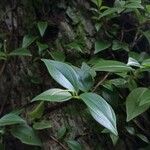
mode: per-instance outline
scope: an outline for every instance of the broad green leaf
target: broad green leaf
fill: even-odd
[[[54,60],[64,62],[65,60],[65,56],[64,52],[60,51],[51,51],[53,52],[49,52],[51,56]]]
[[[96,54],[101,51],[102,51],[110,47],[111,45],[111,43],[107,41],[96,41],[95,44],[95,49],[94,54]]]
[[[8,55],[10,56],[32,56],[32,55],[28,49],[24,48],[20,48],[18,49],[17,49],[13,51]]]
[[[132,127],[128,127],[127,125],[126,129],[128,132],[129,133],[132,135],[135,135],[135,129]]]
[[[129,121],[136,117],[144,112],[149,108],[150,104],[147,104],[140,106],[140,104],[143,100],[143,98],[146,99],[147,102],[147,91],[148,89],[143,87],[139,87],[139,88],[134,89],[128,96],[126,100],[126,107],[127,117],[127,121]]]
[[[57,61],[50,60],[46,59],[42,59],[42,60],[45,64],[50,74],[54,79],[55,80],[61,85],[66,88],[70,90],[75,91],[77,92],[79,88],[78,85],[78,80],[77,75],[73,68],[69,65],[68,64]]]
[[[65,135],[67,131],[67,128],[64,126],[60,128],[59,129],[57,133],[57,137],[58,139],[62,139]]]
[[[143,91],[143,93],[141,97],[139,97],[140,105],[139,103],[140,106],[145,105],[145,104],[150,105],[150,89],[146,88],[145,87],[145,91]]]
[[[22,46],[22,48],[26,48],[32,44],[37,38],[38,37],[27,35],[25,35],[23,39]]]
[[[0,126],[4,126],[18,124],[22,124],[26,122],[19,116],[15,114],[11,113],[10,113],[5,115],[1,118],[0,119]]]
[[[43,44],[39,42],[36,42],[36,43],[38,47],[39,54],[42,54],[43,51],[47,49],[48,49],[48,45],[47,44]]]
[[[89,108],[90,111],[94,119],[99,123],[112,132],[113,134],[118,135],[117,129],[116,126],[116,117],[114,112],[111,106],[100,96],[94,93],[84,93],[80,95],[81,98]]]
[[[40,130],[47,129],[52,127],[51,122],[47,120],[43,120],[39,122],[35,122],[33,125],[33,128],[36,130]]]
[[[48,23],[43,21],[40,22],[39,21],[37,25],[41,36],[43,36],[48,26]]]
[[[15,137],[19,139],[22,143],[35,146],[42,146],[41,140],[40,140],[32,128],[25,124],[24,125],[20,125],[16,126],[11,129],[11,134]]]
[[[68,140],[67,142],[68,146],[71,150],[82,150],[82,148],[80,144],[76,141],[72,140]]]
[[[29,112],[29,116],[33,119],[38,119],[42,117],[44,110],[44,102],[40,102],[33,110],[34,111]]]
[[[132,69],[132,68],[123,63],[118,61],[108,60],[102,60],[100,61],[95,64],[94,63],[93,69],[96,71],[101,71],[116,72],[125,72],[133,70]]]
[[[66,90],[59,89],[55,88],[56,89],[50,89],[46,91],[35,97],[32,101],[42,101],[57,102],[61,102],[66,101],[72,98],[72,95]]]

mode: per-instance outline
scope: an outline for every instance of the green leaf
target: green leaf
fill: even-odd
[[[35,122],[33,125],[33,128],[36,130],[40,130],[47,129],[52,127],[51,122],[46,120],[43,120],[39,122]]]
[[[43,44],[39,42],[36,42],[36,43],[38,47],[39,54],[42,54],[43,51],[47,49],[48,49],[48,45],[47,44]]]
[[[103,12],[100,16],[100,18],[110,15],[111,15],[117,12],[117,8],[109,8]]]
[[[150,105],[150,89],[146,88],[145,87],[145,91],[143,91],[142,97],[140,97],[139,101],[140,101],[139,105],[141,106],[146,104]]]
[[[83,63],[81,69],[76,67],[74,67],[74,69],[76,72],[78,76],[78,81],[80,90],[84,91],[85,92],[90,90],[94,83],[95,71],[91,70],[93,69],[87,65],[88,64]]]
[[[7,56],[7,54],[1,51],[0,52],[0,60],[6,60]]]
[[[70,90],[75,91],[77,92],[79,88],[78,85],[78,80],[77,75],[73,68],[69,65],[68,64],[57,61],[50,60],[46,59],[42,59],[42,60],[45,64],[51,76],[61,85],[66,88]]]
[[[11,113],[10,113],[5,115],[1,118],[0,119],[0,126],[4,126],[18,124],[22,124],[26,122],[19,116],[15,114]]]
[[[96,41],[95,44],[95,49],[94,54],[96,54],[101,51],[102,51],[110,47],[111,45],[111,43],[107,41]]]
[[[129,56],[127,65],[130,66],[140,67],[140,63],[135,59],[131,57],[130,58]]]
[[[67,131],[67,129],[64,125],[63,127],[59,128],[57,135],[58,140],[59,139],[62,139],[65,135]]]
[[[50,89],[46,91],[35,97],[32,101],[42,101],[57,102],[61,102],[66,101],[72,98],[72,95],[66,90],[59,89],[57,88],[53,88],[55,89]]]
[[[150,68],[150,59],[146,59],[142,62],[142,66]]]
[[[42,117],[44,110],[44,102],[40,102],[36,107],[37,108],[33,108],[35,109],[31,112],[29,112],[29,116],[33,119],[38,119]]]
[[[113,41],[112,50],[116,51],[114,50],[118,50],[122,49],[128,51],[129,51],[128,44],[126,43],[121,42],[116,40]]]
[[[53,52],[49,52],[51,56],[54,60],[64,62],[65,61],[65,57],[64,52],[60,51],[51,51]]]
[[[143,34],[146,38],[150,45],[150,30],[147,31],[143,32]]]
[[[80,144],[76,141],[72,140],[68,140],[67,142],[68,146],[71,150],[82,150],[82,148]]]
[[[94,63],[93,69],[96,71],[101,71],[116,72],[125,72],[133,70],[132,69],[132,68],[123,63],[118,61],[108,60],[102,60],[100,61],[95,64]]]
[[[39,21],[37,25],[41,36],[43,36],[48,26],[48,23],[46,22],[41,21],[40,23]]]
[[[10,53],[9,52],[9,56],[32,56],[32,55],[28,49],[24,48],[21,48],[17,49],[13,51]]]
[[[27,35],[25,35],[23,39],[22,46],[22,48],[26,48],[32,44],[37,38],[38,37]]]
[[[149,141],[147,137],[141,134],[136,134],[136,136],[140,138],[140,139],[146,143],[149,143]]]
[[[82,52],[82,47],[79,43],[75,42],[71,42],[73,43],[70,43],[66,46],[69,48],[74,50],[78,50],[77,51],[82,53],[83,51]]]
[[[132,2],[127,4],[123,7],[130,9],[138,9],[136,8],[144,9],[144,8],[140,3],[136,2]]]
[[[126,100],[126,107],[127,117],[127,121],[129,121],[134,118],[146,111],[149,107],[150,105],[145,104],[145,105],[140,106],[140,104],[143,100],[143,98],[144,96],[147,100],[147,90],[149,89],[141,87],[140,87],[135,89],[128,95],[128,96]]]
[[[111,106],[100,96],[94,93],[84,93],[80,95],[81,98],[89,108],[92,115],[95,120],[109,130],[113,133],[113,134],[118,135],[118,134],[116,126],[116,117],[114,112]]]
[[[19,139],[22,143],[35,146],[42,146],[42,144],[40,140],[32,128],[25,124],[24,125],[20,125],[16,126],[15,127],[11,129],[11,134],[15,137]]]

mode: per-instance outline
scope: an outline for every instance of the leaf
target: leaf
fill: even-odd
[[[127,4],[123,7],[130,9],[135,9],[139,8],[144,9],[144,8],[140,3],[136,2],[132,2]]]
[[[149,105],[150,103],[150,89],[146,88],[148,89],[145,89],[145,91],[143,91],[142,98],[141,96],[139,100],[140,102],[139,106],[140,105],[141,106],[146,104]]]
[[[59,139],[62,139],[65,135],[67,131],[67,129],[64,125],[63,127],[59,128],[57,135],[58,140]]]
[[[92,115],[95,120],[109,130],[113,133],[113,134],[118,135],[118,134],[116,126],[116,117],[114,112],[111,106],[100,96],[94,93],[84,93],[80,95],[81,98],[89,108]]]
[[[146,38],[150,45],[150,30],[147,31],[143,32],[143,34]]]
[[[52,127],[51,122],[46,120],[43,120],[39,122],[35,122],[33,125],[33,128],[36,130],[40,130],[47,129]]]
[[[25,124],[24,125],[20,125],[16,126],[15,127],[11,129],[11,134],[15,137],[19,139],[22,143],[35,146],[42,146],[42,144],[40,140],[32,128]]]
[[[115,8],[109,8],[103,12],[100,16],[100,18],[110,15],[111,15],[117,12],[117,9]]]
[[[48,45],[47,44],[43,44],[39,42],[36,42],[36,43],[38,47],[39,54],[42,54],[43,51],[47,49],[48,49]]]
[[[128,95],[128,96],[126,100],[126,105],[127,119],[125,120],[129,121],[134,118],[146,111],[149,107],[150,105],[145,104],[145,105],[140,106],[140,104],[143,100],[143,97],[147,98],[148,97],[144,95],[147,95],[147,90],[149,89],[141,87],[140,87],[135,89]]]
[[[9,52],[9,56],[32,56],[32,55],[28,49],[24,48],[21,48],[17,49],[13,51],[10,53]]]
[[[92,67],[91,69],[88,65],[87,65],[86,67],[85,65],[83,62],[81,69],[80,68],[74,67],[75,72],[76,71],[78,78],[78,82],[80,90],[84,91],[85,92],[90,90],[94,83],[94,79],[93,79],[94,77],[92,76],[95,76],[95,72],[93,72]],[[87,68],[87,67],[88,66],[90,68]]]
[[[51,51],[53,52],[49,52],[51,56],[54,60],[64,62],[65,61],[65,57],[64,52],[60,51]]]
[[[95,64],[94,63],[93,69],[96,71],[101,71],[116,72],[127,72],[132,70],[132,68],[123,63],[118,61],[108,60],[102,60],[100,61]]]
[[[121,42],[116,40],[113,41],[112,50],[116,51],[114,50],[118,50],[122,49],[128,51],[129,51],[128,44],[126,43]]]
[[[23,39],[22,46],[22,48],[26,48],[32,44],[37,38],[37,37],[29,35],[25,35]]]
[[[127,65],[130,66],[140,67],[140,63],[135,59],[131,57],[130,58],[129,56]]]
[[[72,95],[66,90],[59,89],[57,88],[53,88],[55,89],[50,89],[46,91],[35,97],[32,101],[42,101],[57,102],[61,102],[66,101],[72,98]]]
[[[150,68],[150,57],[149,59],[145,59],[142,63],[142,66]]]
[[[48,26],[48,23],[43,21],[40,22],[39,21],[37,25],[41,36],[43,36]]]
[[[110,47],[111,45],[111,43],[107,41],[96,41],[95,44],[95,49],[94,54],[96,54],[101,51],[102,51]]]
[[[67,142],[68,146],[71,150],[82,150],[82,148],[80,144],[76,141],[72,140],[68,140]]]
[[[33,108],[35,109],[31,112],[29,112],[29,116],[33,119],[38,119],[42,117],[44,110],[44,102],[40,102],[36,107],[37,108]]]
[[[82,47],[79,43],[75,42],[73,42],[69,44],[68,43],[67,47],[74,50],[78,50],[77,51],[82,53],[83,51],[82,52]]]
[[[66,88],[70,90],[75,91],[77,92],[79,88],[78,85],[78,79],[76,73],[73,68],[69,65],[68,64],[57,61],[50,60],[46,59],[42,59],[42,60],[45,64],[50,74],[54,79],[55,80],[61,85]]]
[[[22,124],[26,122],[19,116],[15,114],[11,113],[10,113],[5,115],[1,118],[0,119],[0,126],[4,126],[18,124]]]
[[[0,60],[3,60],[1,59],[6,60],[7,56],[7,54],[1,51],[0,52]]]
[[[149,143],[149,141],[147,137],[141,134],[136,134],[136,136],[137,136],[143,141],[146,143]]]

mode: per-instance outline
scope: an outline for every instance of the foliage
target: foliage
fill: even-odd
[[[20,140],[22,143],[34,146],[42,146],[42,142],[38,133],[53,127],[50,120],[45,119],[45,111],[49,103],[77,104],[82,105],[82,116],[87,123],[87,125],[93,133],[99,136],[102,134],[109,134],[114,146],[123,141],[130,135],[141,140],[139,145],[139,149],[149,145],[149,133],[144,129],[140,121],[141,117],[149,125],[148,116],[150,104],[150,78],[149,80],[150,72],[150,35],[149,25],[150,19],[150,5],[149,1],[143,0],[117,0],[111,3],[101,0],[91,0],[87,2],[89,7],[85,9],[92,25],[87,27],[88,23],[84,18],[81,10],[77,9],[72,2],[65,2],[58,7],[59,2],[53,5],[50,1],[46,3],[40,0],[36,1],[21,2],[25,8],[29,7],[37,19],[33,24],[29,23],[31,18],[23,24],[28,24],[28,32],[24,35],[20,46],[14,48],[15,50],[9,51],[6,41],[0,43],[0,61],[5,63],[17,58],[15,56],[24,57],[28,60],[28,56],[32,61],[32,66],[38,65],[39,69],[43,62],[48,70],[46,71],[42,65],[41,69],[46,74],[48,72],[51,77],[52,87],[42,92],[31,100],[31,104],[35,104],[34,108],[26,113],[26,108],[20,109],[22,112],[13,112],[6,114],[0,118],[0,147],[4,147],[4,141],[7,134],[11,135]],[[67,126],[62,126],[57,133],[57,143],[61,142],[66,145],[70,150],[84,149],[80,142],[75,139],[67,138],[70,131]],[[69,24],[64,21],[57,22],[58,20],[50,23],[47,14],[53,10],[63,10]],[[60,31],[51,37],[53,32],[49,28],[55,29],[59,25]],[[28,70],[33,77],[37,77],[38,71],[33,72]],[[41,15],[42,19],[37,17]],[[101,147],[97,142],[96,144]],[[54,6],[50,8],[48,6]]]

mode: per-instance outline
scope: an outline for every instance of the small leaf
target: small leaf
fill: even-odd
[[[146,59],[142,62],[142,66],[150,68],[150,59]]]
[[[40,140],[32,128],[25,124],[24,125],[20,125],[16,126],[15,127],[11,129],[11,134],[15,137],[19,139],[22,143],[35,146],[42,146],[41,140]]]
[[[0,119],[0,126],[4,126],[18,124],[22,124],[26,122],[19,116],[15,114],[11,113],[10,113],[5,115],[1,118]]]
[[[118,135],[117,129],[116,126],[116,117],[114,112],[110,105],[100,96],[94,93],[84,93],[80,95],[81,98],[89,108],[92,115],[95,120],[109,130],[113,133],[113,134]]]
[[[131,57],[130,58],[129,56],[127,65],[130,66],[140,67],[140,65],[138,61]]]
[[[32,43],[38,38],[33,36],[27,35],[25,35],[23,39],[22,46],[22,48],[26,48],[32,44]]]
[[[101,71],[116,72],[127,72],[133,70],[132,68],[123,63],[118,61],[108,60],[102,60],[100,61],[95,64],[94,63],[93,69],[96,71]]]
[[[78,87],[78,80],[77,75],[73,68],[69,65],[68,64],[57,61],[50,60],[44,59],[41,60],[45,63],[45,64],[51,76],[61,85],[66,88],[70,90],[75,91],[77,92],[79,88]]]
[[[48,26],[48,24],[49,23],[45,22],[41,21],[43,22],[38,22],[38,24],[37,25],[41,36],[43,36]]]
[[[59,139],[62,139],[65,135],[67,131],[67,129],[64,125],[63,127],[59,128],[57,135],[58,140]]]
[[[32,55],[28,49],[24,48],[20,48],[18,49],[17,49],[13,51],[8,55],[10,56],[32,56]]]
[[[144,96],[147,100],[147,90],[149,89],[145,88],[141,87],[142,88],[137,88],[132,91],[128,96],[126,100],[126,105],[127,117],[127,121],[129,121],[134,118],[136,117],[147,110],[148,109],[150,105],[148,104],[147,106],[147,104],[140,106],[140,104],[143,100],[143,98]]]
[[[39,54],[42,54],[43,51],[47,49],[48,49],[48,45],[47,44],[43,44],[39,42],[36,42],[36,43],[38,47]]]
[[[29,112],[29,116],[33,119],[38,119],[42,117],[44,110],[44,102],[40,102],[36,107],[37,108],[33,108],[35,109],[31,112]]]
[[[51,56],[54,60],[64,62],[65,61],[65,57],[64,52],[60,51],[51,51],[53,52],[49,52]]]
[[[80,144],[76,141],[72,140],[68,140],[67,142],[68,146],[71,150],[82,150],[82,148]]]
[[[35,97],[32,101],[42,101],[57,102],[61,102],[66,101],[72,98],[72,95],[66,90],[59,89],[55,88],[56,89],[50,89],[46,91]]]
[[[111,45],[111,43],[107,41],[98,41],[96,42],[95,43],[95,49],[94,54],[98,54],[97,53],[106,49],[110,47]]]
[[[149,141],[147,137],[141,134],[136,134],[136,136],[137,136],[143,141],[146,143],[149,143]]]
[[[36,130],[40,130],[47,129],[52,127],[51,122],[46,120],[43,120],[39,122],[35,122],[33,125],[33,128]]]
[[[144,32],[143,33],[143,34],[146,38],[150,45],[150,31],[149,30]]]
[[[123,7],[130,9],[135,9],[139,8],[144,9],[144,8],[140,3],[136,2],[132,2],[127,4]]]

